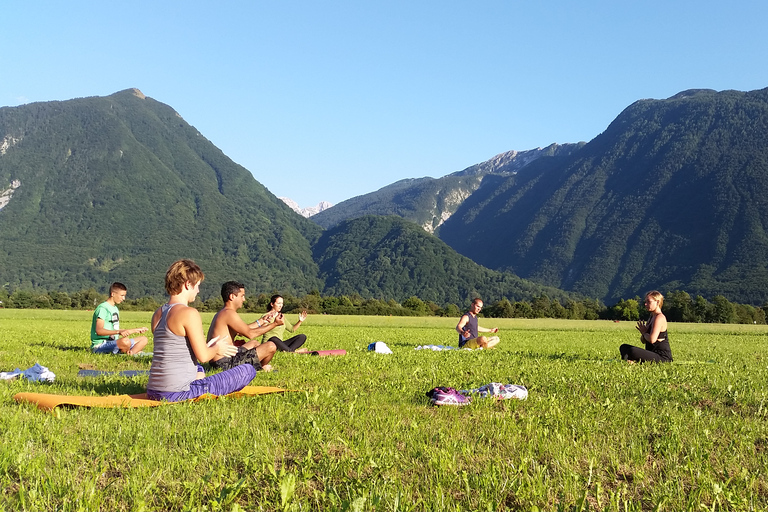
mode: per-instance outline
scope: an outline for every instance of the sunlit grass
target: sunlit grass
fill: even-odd
[[[279,353],[274,362],[278,372],[258,375],[253,384],[278,386],[301,391],[243,399],[226,399],[143,410],[64,409],[53,415],[11,399],[19,391],[83,394],[134,393],[143,391],[147,377],[78,378],[80,364],[106,370],[149,369],[150,359],[92,355],[88,349],[90,313],[0,309],[0,371],[45,364],[58,376],[53,385],[17,381],[1,383],[0,508],[15,510],[167,510],[172,509],[245,510],[581,510],[765,510],[768,506],[768,358],[767,326],[670,324],[675,364],[630,366],[618,360],[618,345],[639,339],[631,322],[481,319],[481,325],[501,327],[502,344],[494,351],[414,351],[416,344],[456,344],[455,319],[401,317],[311,316],[303,327],[310,349],[346,348],[347,356],[322,358]],[[429,407],[425,393],[434,386],[473,388],[493,381],[526,385],[531,393],[527,402],[476,399],[471,406],[455,409]],[[151,313],[123,312],[124,327],[148,325]],[[370,353],[365,348],[373,341],[385,341],[395,353],[390,356]]]

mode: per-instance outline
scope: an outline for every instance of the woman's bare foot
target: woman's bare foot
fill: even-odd
[[[304,348],[299,348],[294,351],[294,353],[308,353],[309,351],[308,349]]]
[[[273,369],[272,365],[268,364],[262,366],[262,371],[266,372],[270,372],[274,370]]]

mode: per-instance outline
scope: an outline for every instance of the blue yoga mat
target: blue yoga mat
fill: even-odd
[[[119,376],[130,377],[148,375],[150,371],[146,370],[128,370],[117,372],[102,371],[98,370],[81,369],[78,373],[78,377],[88,377],[111,376]]]

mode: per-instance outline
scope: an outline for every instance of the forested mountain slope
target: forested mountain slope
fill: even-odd
[[[550,299],[566,299],[568,294],[521,279],[511,274],[489,270],[458,254],[435,236],[428,233],[415,224],[395,216],[367,216],[344,222],[324,233],[314,247],[315,254],[325,286],[326,293],[333,295],[347,295],[358,293],[365,297],[401,300],[414,296],[440,304],[452,303],[461,305],[477,295],[495,301],[505,297],[511,300],[528,300],[546,293]]]
[[[202,296],[214,296],[222,280],[240,279],[254,292],[281,291],[300,294],[315,289],[327,294],[349,294],[400,299],[413,295],[439,303],[464,301],[476,293],[491,298],[523,299],[543,293],[565,297],[556,287],[610,302],[652,289],[681,289],[710,298],[720,293],[732,301],[760,304],[768,300],[768,89],[753,92],[693,90],[662,100],[640,100],[629,107],[600,135],[586,145],[554,145],[534,153],[510,152],[440,179],[407,180],[331,208],[343,214],[331,223],[366,212],[395,213],[420,225],[368,218],[339,224],[327,232],[294,212],[181,118],[172,108],[131,89],[108,96],[0,108],[0,286],[72,291],[92,286],[102,289],[112,280],[126,281],[131,295],[163,295],[162,278],[169,262],[184,256],[197,260],[208,275]],[[440,239],[476,263],[556,288],[545,289],[507,273],[492,272],[458,256],[424,231],[435,230]]]
[[[432,233],[457,210],[464,200],[477,190],[488,176],[510,176],[528,164],[540,158],[570,154],[584,144],[560,144],[553,144],[545,148],[523,151],[509,151],[498,155],[487,161],[439,178],[427,177],[401,180],[376,191],[349,199],[338,204],[313,216],[312,220],[325,228],[333,227],[342,221],[368,215],[396,215],[419,224],[425,231]]]
[[[768,296],[768,89],[749,92],[697,90],[683,92],[665,100],[641,100],[628,107],[602,134],[557,165],[537,166],[537,161],[490,187],[484,186],[468,198],[437,234],[457,251],[490,268],[510,270],[525,278],[608,301],[633,296],[651,288],[680,289],[709,297],[720,294],[739,302],[764,303]]]
[[[247,170],[233,162],[171,108],[131,89],[108,96],[0,108],[0,192],[6,192],[0,217],[0,283],[13,287],[40,287],[46,289],[77,290],[93,285],[101,289],[117,278],[129,286],[129,295],[163,295],[163,276],[170,262],[182,257],[195,258],[209,277],[203,285],[204,296],[215,294],[223,280],[238,279],[258,289],[289,289],[298,293],[320,287],[310,247],[322,230],[297,214],[257,182]]]
[[[221,282],[232,279],[243,281],[251,294],[279,292],[301,294],[316,289],[327,294],[359,294],[366,297],[402,300],[414,295],[438,302],[463,303],[479,292],[490,298],[529,298],[547,291],[551,297],[565,297],[565,293],[523,281],[516,277],[485,269],[458,254],[433,236],[405,220],[374,218],[344,224],[324,234],[319,226],[297,214],[255,180],[251,172],[234,163],[170,107],[131,89],[108,96],[40,103],[0,109],[0,279],[9,289],[22,288],[75,291],[93,286],[103,291],[115,279],[127,284],[130,296],[164,296],[163,277],[169,263],[180,258],[196,259],[207,275],[200,294],[203,299],[217,295]]]

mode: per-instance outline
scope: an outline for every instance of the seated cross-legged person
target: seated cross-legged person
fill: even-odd
[[[233,357],[238,349],[224,340],[215,339],[207,344],[199,311],[187,305],[199,294],[199,287],[204,278],[202,270],[192,260],[179,260],[171,265],[165,276],[165,287],[170,296],[170,300],[153,314],[151,325],[154,336],[154,353],[147,386],[147,394],[150,399],[158,400],[179,401],[195,398],[205,394],[223,395],[241,390],[256,376],[257,368],[247,363],[210,376],[205,377],[199,362],[207,362],[216,357]]]
[[[216,337],[229,340],[225,342],[232,343],[238,334],[246,337],[251,340],[239,346],[235,355],[230,357],[224,356],[215,356],[211,362],[211,366],[225,370],[241,364],[250,364],[265,371],[271,371],[270,362],[276,351],[275,343],[267,342],[262,343],[254,339],[282,324],[282,319],[269,322],[263,318],[252,323],[248,324],[236,312],[244,306],[245,298],[244,284],[234,281],[230,281],[222,284],[221,295],[225,305],[214,317],[208,332],[208,342]]]
[[[461,317],[456,329],[459,334],[459,348],[468,348],[472,349],[481,348],[488,349],[493,347],[498,344],[500,340],[498,336],[487,337],[485,336],[479,336],[479,332],[494,333],[498,333],[498,328],[489,329],[478,326],[478,315],[483,307],[483,301],[479,298],[475,298],[472,302],[469,311]]]
[[[282,313],[284,302],[284,298],[278,294],[271,297],[268,311],[263,318],[270,322],[278,324],[272,332],[263,335],[262,341],[274,343],[279,351],[287,352],[306,353],[307,349],[301,347],[305,343],[307,338],[305,334],[295,334],[298,328],[307,317],[307,312],[303,311],[299,313],[297,322],[293,325],[287,321]],[[292,337],[284,340],[284,333],[286,330],[294,334]]]
[[[639,321],[636,326],[637,330],[641,333],[641,341],[645,344],[645,349],[628,344],[622,344],[619,349],[622,359],[631,363],[638,362],[673,362],[667,329],[667,320],[662,311],[664,296],[656,290],[646,293],[644,305],[651,315],[648,322]]]
[[[96,307],[93,314],[91,332],[91,349],[93,353],[108,354],[116,354],[121,352],[130,355],[138,354],[148,343],[147,336],[131,336],[137,334],[141,334],[148,331],[148,327],[143,327],[131,329],[121,329],[120,325],[118,305],[126,299],[127,289],[125,285],[119,282],[114,282],[110,287],[108,299]]]

